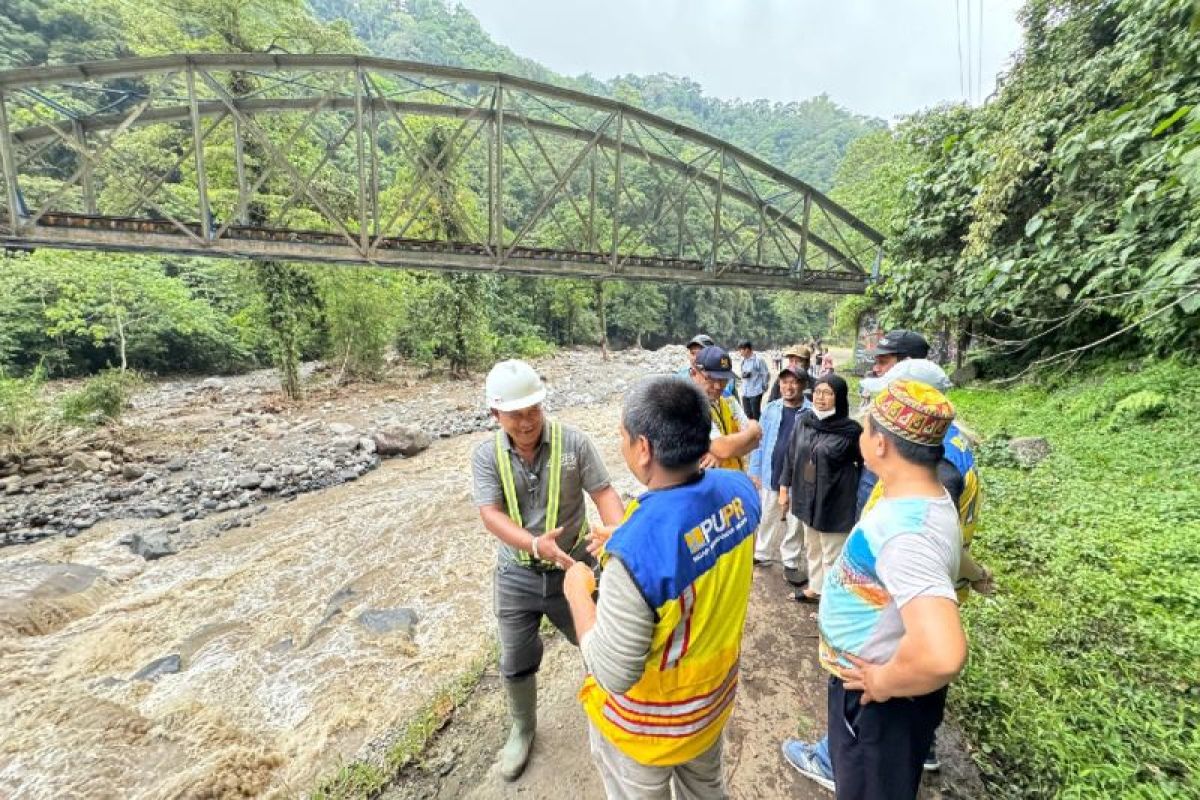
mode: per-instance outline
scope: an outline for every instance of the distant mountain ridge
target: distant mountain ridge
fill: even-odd
[[[724,100],[704,95],[701,85],[690,78],[664,74],[623,76],[603,81],[586,74],[578,77],[563,76],[493,40],[469,9],[440,0],[308,0],[315,14],[325,21],[345,19],[362,42],[377,56],[497,71],[573,88],[603,96],[613,97],[729,141],[825,191],[831,187],[836,169],[851,141],[887,126],[882,120],[849,112],[823,94],[800,102],[781,103],[764,100]]]

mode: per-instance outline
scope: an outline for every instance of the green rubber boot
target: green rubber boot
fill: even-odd
[[[524,771],[530,756],[536,729],[536,707],[537,701],[536,676],[531,676],[514,681],[504,681],[512,723],[509,736],[500,754],[500,773],[506,781],[516,780]]]

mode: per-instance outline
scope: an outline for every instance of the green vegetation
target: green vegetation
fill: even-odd
[[[884,283],[872,294],[887,322],[954,335],[964,347],[969,341],[998,356],[995,366],[1055,362],[1095,348],[1113,353],[1194,351],[1200,344],[1200,81],[1200,7],[1190,0],[1030,0],[1023,9],[1024,49],[992,100],[982,107],[945,106],[921,112],[905,120],[896,131],[859,139],[835,179],[834,196],[889,235]]]
[[[996,572],[999,593],[993,600],[974,599],[964,610],[971,638],[971,662],[951,694],[955,716],[968,732],[994,797],[1171,798],[1200,796],[1200,549],[1200,494],[1195,477],[1200,474],[1200,376],[1191,364],[1164,360],[1132,372],[1124,363],[1039,386],[955,391],[952,398],[967,422],[991,440],[1001,434],[1046,436],[1054,451],[1033,470],[1021,470],[1011,461],[985,459],[982,526],[974,545],[976,555]],[[1118,426],[1107,423],[1122,408],[1157,409],[1153,412],[1122,412]]]

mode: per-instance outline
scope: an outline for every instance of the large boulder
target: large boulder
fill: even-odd
[[[402,455],[406,457],[410,457],[419,453],[428,448],[432,442],[431,437],[426,432],[416,425],[399,425],[374,432],[372,438],[375,444],[375,450],[378,455],[387,456]]]
[[[146,560],[153,560],[178,553],[177,549],[169,534],[163,530],[154,530],[143,533],[135,533],[131,538],[129,544],[130,550],[135,554],[140,555]]]
[[[68,469],[78,472],[99,471],[101,468],[101,461],[92,454],[84,452],[76,452],[69,455],[64,462],[64,466]]]
[[[1048,441],[1043,437],[1019,437],[1009,440],[1008,446],[1011,453],[1021,467],[1028,469],[1032,468],[1049,456],[1051,452],[1051,447]]]
[[[367,609],[361,612],[357,618],[358,623],[369,632],[380,635],[393,633],[397,632],[410,637],[414,634],[419,618],[412,608],[402,608],[388,609]]]

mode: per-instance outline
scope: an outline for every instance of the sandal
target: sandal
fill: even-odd
[[[793,599],[800,603],[811,604],[819,604],[820,600],[820,594],[810,594],[805,590],[796,590],[793,595]]]

